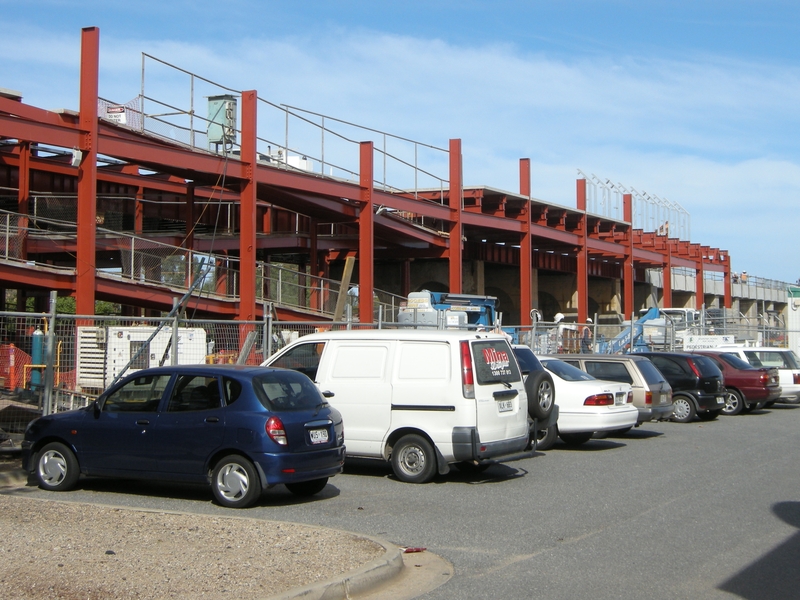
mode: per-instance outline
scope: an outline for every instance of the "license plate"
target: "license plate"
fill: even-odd
[[[620,392],[615,394],[615,405],[620,406],[620,405],[624,405],[626,403],[627,395],[625,392]]]
[[[723,404],[724,404],[725,400],[724,397],[720,396],[719,396],[717,397],[716,398],[716,402],[718,405]]]
[[[662,404],[666,404],[668,400],[668,396],[666,393],[662,393],[661,395],[660,393],[660,399],[659,403]]]
[[[312,444],[320,444],[328,442],[328,431],[325,429],[313,429],[309,430],[310,438]]]
[[[513,400],[500,400],[502,401],[497,401],[498,411],[501,412],[508,412],[513,410]]]

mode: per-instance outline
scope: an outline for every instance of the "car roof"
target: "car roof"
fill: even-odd
[[[349,330],[318,332],[303,336],[292,342],[292,345],[306,341],[343,340],[392,340],[401,339],[405,340],[428,339],[508,339],[505,334],[482,331],[455,329],[447,329],[443,330],[435,329],[371,329],[369,330]]]

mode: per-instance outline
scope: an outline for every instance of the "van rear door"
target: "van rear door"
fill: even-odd
[[[478,340],[461,342],[470,344],[474,368],[474,395],[476,403],[476,424],[480,440],[482,444],[506,441],[526,437],[528,432],[527,415],[527,398],[518,364],[508,343],[504,338],[487,338]]]

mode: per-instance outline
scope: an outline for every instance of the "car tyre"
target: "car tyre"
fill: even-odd
[[[593,432],[564,433],[559,432],[559,436],[564,443],[570,446],[576,446],[584,444],[592,438]]]
[[[741,394],[736,390],[732,389],[728,389],[726,394],[725,403],[721,413],[728,416],[739,415],[744,409],[745,403]]]
[[[437,464],[436,457],[433,447],[428,440],[418,434],[410,434],[401,438],[393,447],[391,460],[393,471],[399,480],[410,483],[427,483],[433,479],[437,471]]]
[[[251,506],[261,497],[261,484],[257,471],[251,462],[242,456],[233,454],[226,456],[217,462],[212,472],[212,488],[215,498],[221,505],[232,508],[245,508]]]
[[[286,488],[295,495],[302,497],[310,497],[322,491],[326,486],[328,481],[328,477],[303,482],[289,483],[286,484]]]
[[[692,421],[696,414],[694,403],[691,399],[685,396],[673,396],[673,413],[672,420],[681,423],[687,423]]]
[[[559,435],[556,424],[545,429],[541,429],[535,432],[536,438],[536,451],[546,451],[551,449],[555,443]]]
[[[553,410],[555,399],[555,390],[553,381],[551,375],[544,371],[536,371],[529,374],[525,382],[525,387],[528,398],[528,410],[529,416],[533,419],[544,420],[548,418]]]
[[[80,471],[76,455],[65,445],[58,442],[53,442],[44,446],[37,455],[36,464],[36,477],[40,488],[51,491],[67,491],[74,488],[80,476]]]

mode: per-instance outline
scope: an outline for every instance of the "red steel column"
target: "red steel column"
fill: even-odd
[[[373,142],[360,142],[360,183],[361,207],[358,218],[359,236],[358,266],[359,270],[359,295],[358,299],[359,319],[360,323],[373,323],[373,298],[374,276],[373,268],[374,256],[374,228],[373,189],[374,147]]]
[[[623,242],[625,249],[623,263],[623,315],[630,316],[634,313],[634,282],[633,259],[633,240],[632,207],[632,194],[623,194],[623,219],[629,226]]]
[[[585,211],[586,207],[587,183],[585,179],[578,179],[576,188],[577,194],[577,209],[585,212],[581,218],[581,224],[579,229],[580,245],[577,249],[577,292],[578,296],[577,319],[578,323],[586,323],[588,315],[588,263],[587,240],[587,223]]]
[[[704,303],[704,271],[702,258],[697,262],[696,273],[696,304],[695,309],[701,310]]]
[[[725,265],[724,280],[724,298],[723,300],[725,308],[730,309],[732,306],[731,274],[730,267],[730,257],[727,252],[723,261]]]
[[[530,158],[520,159],[520,194],[529,198],[524,213],[523,230],[520,242],[520,325],[525,326],[531,325],[532,296],[531,291],[532,285],[532,253],[530,196],[531,192],[531,179]]]
[[[462,293],[462,226],[461,217],[463,204],[462,199],[462,174],[461,139],[451,139],[449,143],[449,175],[450,179],[449,204],[451,214],[450,221],[449,252],[449,293]]]
[[[665,255],[665,263],[662,269],[662,308],[672,308],[672,302],[671,271],[671,245],[667,242],[667,251]]]
[[[79,117],[80,134],[78,150],[82,151],[82,157],[78,170],[77,229],[78,233],[76,267],[76,314],[81,315],[95,315],[96,239],[96,182],[97,178],[96,149],[98,130],[99,29],[95,27],[82,28],[81,51]]]
[[[17,258],[26,259],[27,255],[28,220],[30,191],[30,168],[31,146],[30,141],[20,141],[18,145],[19,149],[18,188],[18,211],[22,216],[18,222],[20,246],[20,256]]]
[[[239,308],[237,319],[250,321],[256,319],[256,211],[257,189],[255,180],[257,165],[257,91],[242,91],[242,112],[241,157],[246,166],[246,178],[240,191],[240,219]]]

